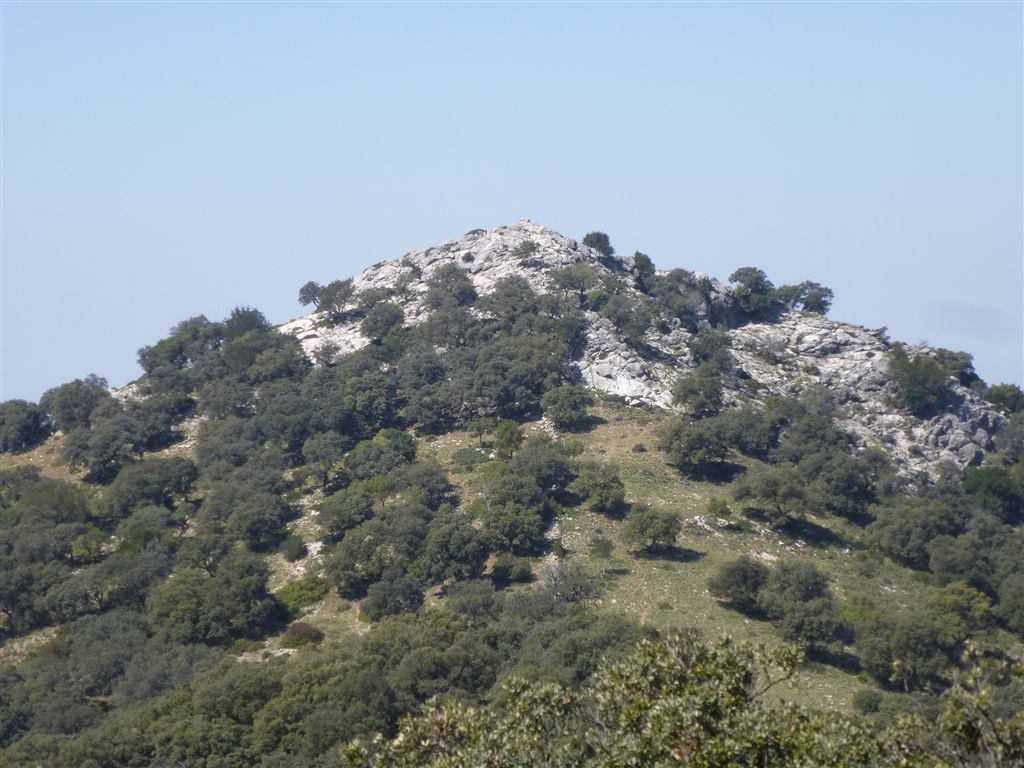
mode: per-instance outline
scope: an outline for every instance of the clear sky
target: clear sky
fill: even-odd
[[[236,304],[258,306],[275,323],[299,315],[298,286],[354,275],[372,263],[486,227],[528,218],[572,236],[604,230],[620,252],[645,251],[662,268],[681,266],[726,278],[738,266],[761,266],[776,283],[814,279],[836,290],[832,318],[890,330],[893,338],[969,351],[986,381],[1023,383],[1022,3],[469,4],[21,3],[2,1],[2,399],[36,399],[51,386],[94,372],[117,386],[137,377],[136,351],[188,316],[224,317]]]

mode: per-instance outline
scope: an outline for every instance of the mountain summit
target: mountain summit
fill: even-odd
[[[697,367],[693,344],[697,327],[712,321],[728,334],[734,370],[724,381],[724,402],[730,406],[750,402],[762,405],[769,397],[797,395],[812,388],[825,388],[843,408],[840,425],[857,438],[860,447],[883,447],[905,474],[935,473],[944,461],[963,467],[979,463],[1006,419],[967,385],[969,377],[948,377],[940,406],[921,419],[894,405],[899,389],[891,369],[891,354],[897,347],[913,358],[938,356],[947,351],[893,343],[883,329],[871,330],[779,304],[756,317],[742,310],[742,292],[698,271],[655,272],[659,277],[681,274],[673,289],[690,311],[689,323],[672,316],[655,317],[639,338],[628,338],[612,319],[592,308],[584,308],[585,343],[576,363],[582,385],[624,398],[630,405],[673,408],[672,389],[677,380]],[[602,281],[613,280],[622,294],[643,303],[646,288],[634,257],[616,257],[526,219],[490,230],[474,229],[461,237],[369,267],[353,281],[350,309],[356,310],[356,297],[370,291],[393,297],[404,308],[406,324],[417,325],[429,317],[427,280],[439,269],[452,264],[465,272],[479,295],[488,295],[503,278],[520,277],[539,293],[564,293],[570,289],[557,276],[568,268],[586,267],[593,275],[593,290],[600,291]],[[309,356],[328,350],[341,355],[371,343],[361,331],[357,312],[330,319],[320,310],[284,324],[279,330],[296,336]]]

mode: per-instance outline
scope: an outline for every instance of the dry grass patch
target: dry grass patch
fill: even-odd
[[[43,476],[51,479],[70,482],[81,482],[86,474],[85,470],[77,470],[70,467],[62,455],[65,439],[65,435],[58,435],[50,438],[38,446],[30,450],[17,453],[5,453],[0,456],[0,469],[9,470],[19,467],[29,466],[38,468]]]
[[[9,664],[14,665],[21,663],[35,651],[54,639],[61,628],[54,626],[42,628],[22,636],[11,638],[0,644],[0,666]]]
[[[359,618],[358,602],[347,601],[332,592],[322,600],[314,604],[301,616],[301,620],[319,628],[325,635],[324,644],[340,644],[367,633],[371,627],[370,623]]]

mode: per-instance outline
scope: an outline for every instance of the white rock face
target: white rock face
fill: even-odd
[[[925,422],[898,411],[889,401],[896,389],[889,381],[886,358],[890,345],[883,332],[841,323],[810,313],[788,312],[775,323],[751,323],[731,330],[734,359],[742,373],[737,385],[725,392],[728,403],[761,402],[769,395],[795,395],[811,387],[826,387],[845,408],[842,427],[856,436],[862,447],[879,446],[887,450],[904,473],[935,472],[944,460],[962,467],[979,461],[1006,420],[970,390],[953,383],[951,408]],[[356,292],[374,288],[401,288],[395,300],[403,306],[407,324],[415,325],[427,320],[425,280],[440,266],[453,263],[467,272],[481,296],[491,292],[498,279],[521,276],[539,293],[550,292],[550,272],[575,264],[587,264],[598,272],[619,276],[639,298],[630,258],[607,259],[587,246],[528,220],[492,230],[474,230],[457,239],[422,251],[407,252],[401,259],[372,265],[353,281]],[[644,340],[650,350],[643,356],[625,342],[607,319],[587,311],[586,347],[577,365],[583,385],[623,397],[629,404],[671,408],[671,387],[678,376],[694,366],[686,345],[691,335],[674,320],[668,334],[649,329]],[[332,326],[315,312],[282,325],[279,330],[296,335],[309,356],[326,343],[333,343],[342,354],[367,345],[356,320]],[[730,288],[698,272],[710,282],[711,304],[727,309],[733,304]],[[534,253],[525,259],[514,255],[515,249],[527,240],[537,244]],[[918,347],[911,350],[926,353],[930,350]]]
[[[839,426],[857,437],[862,446],[883,447],[907,473],[923,471],[933,474],[942,462],[951,462],[961,467],[979,463],[985,451],[994,449],[993,436],[1002,428],[1006,419],[970,389],[950,381],[951,401],[944,413],[924,421],[899,411],[891,402],[897,391],[889,377],[886,353],[892,348],[883,333],[832,321],[819,315],[788,313],[776,324],[752,324],[733,330],[733,353],[742,368],[770,394],[797,394],[808,387],[821,386],[833,394],[846,413]],[[915,353],[930,353],[927,347],[911,347]]]

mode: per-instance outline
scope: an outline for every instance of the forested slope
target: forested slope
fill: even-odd
[[[601,232],[577,242],[526,222],[464,237],[372,268],[357,279],[303,285],[299,300],[316,311],[276,330],[253,308],[239,307],[221,322],[192,317],[138,355],[144,376],[119,392],[93,376],[59,385],[36,403],[0,403],[0,634],[0,765],[86,766],[268,766],[549,764],[854,765],[1019,763],[1024,688],[1018,676],[1024,635],[1024,395],[1012,385],[988,386],[974,374],[968,354],[899,345],[883,334],[826,320],[832,291],[813,282],[776,287],[755,267],[733,272],[730,286],[685,269],[659,273],[643,253],[621,260]]]

